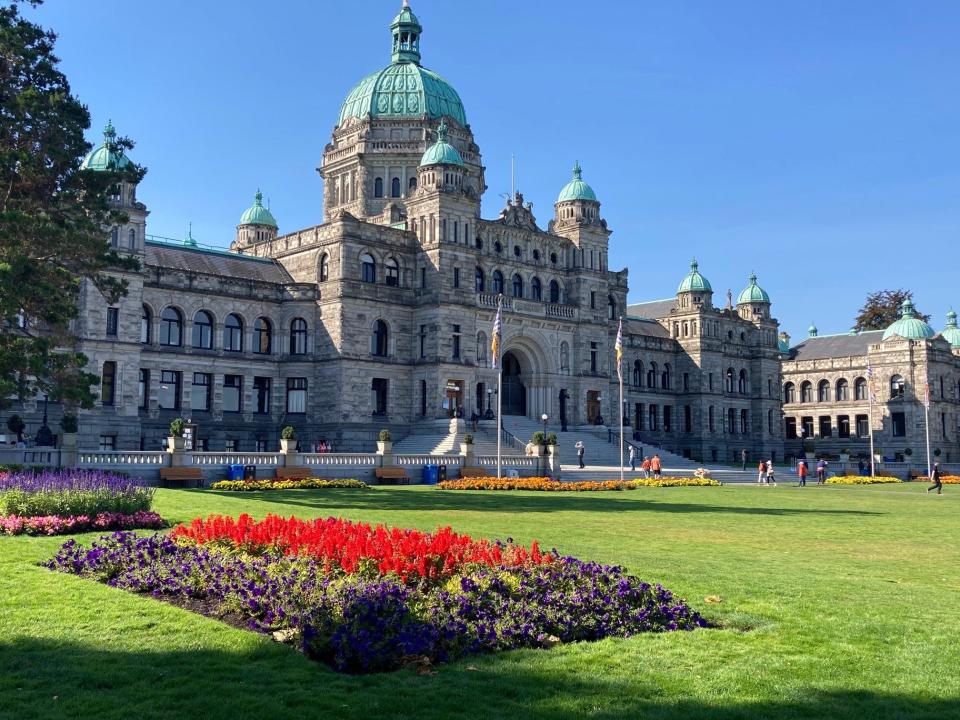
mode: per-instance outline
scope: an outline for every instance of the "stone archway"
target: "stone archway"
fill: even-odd
[[[529,376],[530,368],[525,368],[516,354],[512,350],[503,354],[502,363],[502,413],[508,415],[518,415],[525,416],[527,408],[525,379]]]

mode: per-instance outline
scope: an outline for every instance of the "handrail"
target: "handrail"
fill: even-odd
[[[500,427],[502,440],[515,449],[526,452],[526,443],[523,442],[504,427],[501,419]]]

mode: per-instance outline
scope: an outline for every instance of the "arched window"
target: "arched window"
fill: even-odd
[[[818,383],[817,392],[817,402],[830,402],[830,385],[829,381],[824,379]]]
[[[640,388],[642,384],[643,368],[643,364],[640,360],[636,360],[633,365],[633,371],[632,382],[633,386]]]
[[[399,198],[401,195],[401,183],[399,177],[394,177],[391,182],[391,197],[395,198]]]
[[[492,277],[492,292],[496,294],[502,294],[504,290],[504,281],[502,273],[498,270],[494,270]]]
[[[229,314],[224,321],[223,346],[224,351],[237,352],[242,352],[243,348],[243,323],[240,317],[235,314]]]
[[[787,404],[796,402],[796,391],[794,383],[788,382],[784,384],[784,403]]]
[[[290,355],[305,355],[307,351],[307,324],[305,320],[301,318],[296,318],[291,321],[290,330]]]
[[[617,306],[615,301],[612,296],[608,296],[608,319],[612,320],[617,318]]]
[[[855,380],[854,387],[854,396],[856,400],[868,400],[867,391],[867,382],[864,377],[859,377]]]
[[[160,336],[159,340],[161,345],[172,346],[182,346],[182,332],[183,322],[181,313],[176,309],[172,307],[167,307],[161,312],[160,327]]]
[[[111,231],[111,247],[117,247],[118,243],[118,237],[119,233],[118,228],[114,227]]]
[[[551,280],[550,285],[550,302],[556,304],[560,303],[561,299],[560,294],[560,288],[559,283],[555,280]]]
[[[412,190],[417,188],[417,177],[412,175],[409,179],[408,184],[408,190]]]
[[[651,363],[648,371],[647,372],[647,387],[650,389],[655,389],[657,386],[657,372],[658,368],[656,363]]]
[[[319,267],[319,281],[322,282],[329,280],[329,255],[325,253],[321,256]]]
[[[807,403],[812,402],[812,395],[813,389],[811,381],[805,381],[801,384],[800,395],[800,403]]]
[[[382,198],[384,193],[384,185],[383,178],[377,176],[374,181],[374,198]]]
[[[661,379],[661,389],[670,389],[672,384],[671,369],[669,364],[665,364],[662,372]]]
[[[361,273],[361,281],[369,283],[376,283],[376,262],[370,254],[366,252],[360,255]]]
[[[142,310],[140,339],[141,343],[147,344],[151,343],[152,337],[152,313],[149,307],[143,304]]]
[[[725,390],[729,393],[733,393],[734,389],[734,371],[732,368],[728,368],[725,374]]]
[[[393,258],[389,258],[384,262],[385,272],[385,281],[388,286],[398,287],[400,283],[400,279],[399,264],[397,260]]]
[[[905,383],[901,375],[895,375],[891,377],[890,384],[890,395],[891,399],[901,399],[904,397]]]
[[[193,319],[192,344],[194,348],[207,349],[212,348],[213,319],[208,312],[201,310],[196,313]]]
[[[738,392],[741,394],[747,394],[747,376],[746,371],[742,369],[739,374],[738,379]]]
[[[836,382],[835,399],[837,402],[850,400],[849,393],[849,385],[846,379],[841,378]]]
[[[531,299],[538,301],[542,301],[542,288],[540,279],[538,277],[534,276],[531,281]]]
[[[523,297],[523,281],[522,277],[518,274],[514,274],[512,280],[512,293],[514,297],[521,298]]]
[[[475,271],[475,288],[476,292],[483,292],[485,288],[485,277],[484,272],[482,268],[478,266]]]
[[[487,361],[487,347],[488,349],[487,337],[485,333],[481,331],[482,332],[478,332],[476,341],[477,345],[476,352],[478,365],[485,365]]]
[[[386,357],[388,353],[388,325],[382,320],[377,320],[373,325],[371,340],[371,347],[370,351],[373,356]]]
[[[128,230],[128,247],[131,249],[135,249],[136,245],[136,231],[133,227]]]
[[[255,322],[254,329],[254,342],[253,351],[258,354],[270,354],[272,350],[272,326],[269,320],[263,317],[259,317]]]

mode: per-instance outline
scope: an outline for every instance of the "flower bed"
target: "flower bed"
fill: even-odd
[[[941,484],[960,484],[960,476],[945,475],[941,477]]]
[[[875,477],[865,476],[837,476],[826,478],[826,484],[845,485],[878,484],[886,484],[901,483],[900,479],[894,477],[880,476]]]
[[[141,480],[107,472],[68,469],[63,470],[36,472],[14,472],[0,478],[0,515],[27,517],[56,516],[63,518],[82,516],[95,516],[102,513],[111,513],[127,515],[148,511],[151,507],[154,491]]]
[[[659,478],[640,478],[630,481],[630,484],[637,488],[642,487],[691,487],[714,486],[719,486],[723,483],[708,477],[663,477]]]
[[[184,542],[192,533],[179,529],[171,536],[140,537],[125,531],[102,537],[88,549],[71,540],[45,565],[51,569],[91,578],[128,591],[150,594],[295,645],[307,654],[345,672],[375,672],[448,659],[468,654],[516,648],[545,648],[559,643],[629,636],[637,633],[688,630],[708,626],[701,616],[662,587],[645,583],[617,568],[552,554],[540,556],[534,542],[529,552],[511,543],[494,543],[454,534],[447,528],[430,535],[412,530],[376,528],[333,518],[314,522],[277,518],[258,524],[245,519],[212,518],[191,523],[196,542]],[[403,544],[410,540],[425,554],[446,547],[482,549],[480,557],[447,566],[441,574],[384,572],[373,559],[380,554],[359,552],[357,565],[335,561],[343,555],[331,547],[331,553],[291,553],[290,532],[317,525],[352,532],[351,555],[379,536]],[[505,551],[515,564],[501,563],[491,549]],[[412,564],[435,567],[435,560],[423,554]],[[224,549],[246,550],[260,544],[262,555]]]
[[[367,489],[371,487],[364,482],[354,479],[333,479],[307,478],[305,479],[271,479],[243,481],[222,480],[211,484],[211,490],[230,491],[261,491],[299,489],[319,489],[340,488]]]
[[[15,535],[23,534],[32,535],[52,535],[101,530],[156,529],[165,527],[166,523],[157,513],[149,511],[139,511],[132,514],[102,513],[92,516],[87,515],[71,516],[46,516],[24,517],[14,515],[0,516],[0,534]]]
[[[591,481],[563,482],[544,477],[518,478],[475,477],[457,480],[449,480],[438,483],[437,488],[445,490],[524,490],[565,492],[618,490],[627,490],[632,489],[627,482],[615,481]]]

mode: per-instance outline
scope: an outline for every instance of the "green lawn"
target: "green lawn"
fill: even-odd
[[[359,677],[339,675],[282,645],[156,601],[36,567],[64,538],[0,538],[0,718],[228,718],[560,718],[911,718],[960,718],[960,517],[960,491],[949,486],[944,497],[927,496],[919,484],[888,487],[781,487],[739,486],[578,494],[445,492],[423,487],[223,494],[206,491],[157,491],[156,510],[176,522],[209,513],[328,515],[430,529],[442,524],[479,536],[533,540],[579,557],[624,564],[635,574],[675,590],[726,629],[656,635],[478,657],[438,667],[432,676],[409,672]],[[718,605],[703,601],[712,594],[723,598]]]

